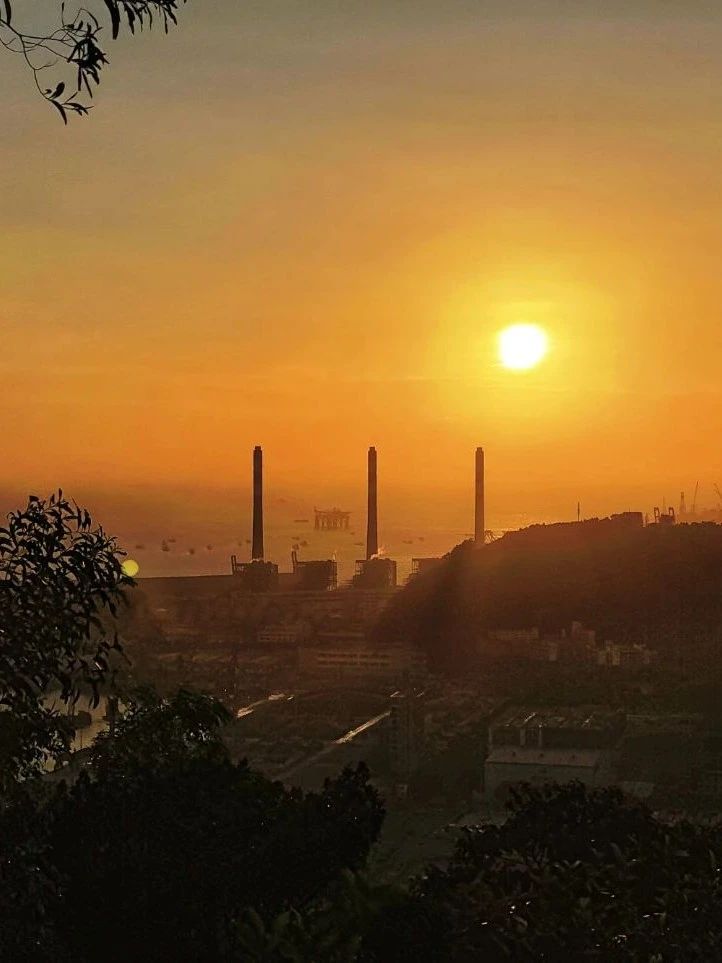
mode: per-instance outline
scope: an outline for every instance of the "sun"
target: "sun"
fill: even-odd
[[[498,347],[500,360],[504,367],[516,370],[526,370],[534,367],[543,359],[548,350],[548,339],[545,331],[535,324],[521,323],[508,327],[501,331],[498,337]]]
[[[140,567],[137,561],[131,558],[127,558],[122,562],[121,567],[123,574],[128,577],[133,578],[138,574]]]

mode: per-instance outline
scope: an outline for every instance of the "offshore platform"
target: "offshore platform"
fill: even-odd
[[[314,508],[315,520],[314,526],[316,530],[349,530],[351,512],[340,510],[336,508],[328,510],[321,510]]]

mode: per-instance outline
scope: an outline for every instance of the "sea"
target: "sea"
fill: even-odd
[[[192,538],[182,532],[170,532],[165,537],[151,541],[120,540],[128,556],[139,564],[138,578],[164,576],[193,576],[230,574],[232,554],[240,561],[250,560],[250,538],[229,536],[220,532],[199,538],[198,533]],[[298,522],[288,526],[266,529],[264,536],[264,554],[266,559],[275,562],[281,572],[292,570],[291,554],[295,547],[299,560],[335,559],[337,563],[339,584],[349,581],[354,574],[356,561],[365,558],[365,524],[329,531],[315,529],[312,520]],[[414,558],[443,556],[457,545],[473,536],[472,531],[437,529],[390,528],[379,535],[379,554],[396,560],[398,582],[403,583],[411,573]],[[494,537],[503,534],[506,528],[494,530]]]

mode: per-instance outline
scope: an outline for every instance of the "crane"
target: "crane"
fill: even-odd
[[[692,506],[692,516],[696,515],[697,503],[697,499],[699,487],[699,481],[697,481],[695,487],[694,496]]]
[[[722,492],[717,484],[714,484],[714,489],[717,495],[720,502],[720,506],[722,509]]]

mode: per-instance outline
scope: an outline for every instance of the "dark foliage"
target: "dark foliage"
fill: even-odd
[[[400,916],[407,934],[402,945],[387,944],[385,961],[408,960],[412,951],[418,961],[537,960],[701,961],[719,958],[722,945],[722,888],[718,864],[722,854],[722,833],[719,827],[702,828],[683,821],[670,826],[658,820],[644,806],[625,800],[616,789],[589,791],[577,783],[564,787],[519,790],[514,800],[509,820],[503,826],[466,831],[447,870],[434,869],[413,888],[414,904]],[[419,940],[408,934],[411,910],[417,919],[434,921]]]
[[[573,525],[538,526],[508,535],[478,551],[470,541],[455,548],[439,567],[411,582],[389,605],[377,629],[379,639],[409,638],[428,653],[436,667],[463,667],[478,651],[479,641],[489,628],[537,626],[555,632],[578,619],[597,629],[601,636],[622,641],[651,641],[655,646],[672,648],[682,644],[692,649],[696,643],[717,644],[722,640],[722,526],[706,524],[628,528],[602,520]]]
[[[57,691],[57,701],[67,708],[84,691],[97,701],[99,689],[109,672],[111,655],[121,649],[116,636],[101,620],[106,613],[113,615],[122,601],[122,590],[134,582],[123,575],[120,560],[123,554],[101,528],[94,528],[89,514],[64,498],[61,492],[45,500],[32,495],[25,510],[9,514],[7,527],[0,529],[0,786],[35,770],[47,755],[57,755],[66,750],[72,731],[48,702],[48,693]]]
[[[432,868],[406,891],[371,886],[349,875],[332,902],[323,901],[300,913],[284,913],[269,923],[249,915],[243,922],[240,935],[246,961],[303,961],[309,963],[487,963],[577,960],[696,963],[719,959],[722,946],[722,890],[718,862],[722,854],[722,832],[719,827],[697,827],[685,822],[668,825],[656,819],[646,807],[625,799],[616,789],[589,791],[577,784],[540,790],[521,788],[512,802],[509,820],[502,826],[464,831],[447,869]]]
[[[109,63],[102,35],[103,25],[99,12],[104,11],[110,22],[112,38],[117,38],[124,22],[131,33],[159,22],[165,31],[176,22],[178,9],[183,0],[103,0],[96,3],[97,13],[91,8],[79,7],[71,17],[67,14],[64,2],[58,4],[59,20],[57,27],[36,33],[18,26],[16,14],[17,0],[0,0],[0,42],[9,51],[21,55],[32,72],[38,92],[58,111],[65,124],[69,114],[86,115],[89,110],[86,98],[93,98],[93,88],[100,83],[101,71]]]
[[[22,801],[27,821],[20,820],[16,805],[5,806],[2,862],[25,910],[12,916],[20,932],[8,932],[7,939],[28,947],[28,921],[32,919],[32,901],[28,895],[28,855],[33,849],[43,857],[37,886],[44,885],[45,946],[31,946],[28,958],[63,960],[207,960],[235,958],[235,921],[250,906],[264,920],[294,907],[303,910],[347,869],[360,868],[380,829],[384,813],[364,767],[344,772],[317,793],[289,792],[242,764],[232,765],[220,740],[219,728],[226,718],[225,709],[208,697],[182,692],[169,701],[145,698],[135,702],[116,727],[116,735],[99,740],[76,782],[52,787]]]

